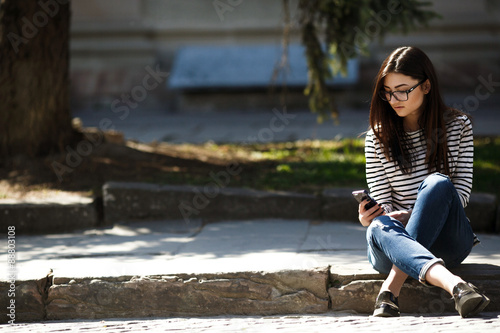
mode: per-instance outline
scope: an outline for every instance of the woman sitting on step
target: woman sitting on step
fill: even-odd
[[[433,65],[424,52],[414,47],[401,47],[392,52],[384,61],[377,76],[370,109],[370,128],[367,133],[365,145],[367,181],[372,197],[378,204],[369,209],[365,209],[369,199],[359,204],[359,219],[362,225],[367,227],[368,259],[377,271],[388,274],[375,303],[374,316],[400,316],[398,297],[405,280],[409,275],[424,284],[441,287],[453,296],[457,310],[462,317],[470,317],[482,311],[490,300],[478,291],[476,287],[450,272],[448,268],[459,265],[468,255],[477,241],[464,211],[472,189],[473,163],[473,141],[471,121],[463,112],[445,106],[439,91],[438,82]]]

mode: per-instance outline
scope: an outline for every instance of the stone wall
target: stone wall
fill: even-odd
[[[130,94],[132,88],[140,84],[145,75],[145,67],[159,64],[164,71],[170,71],[177,49],[183,45],[268,44],[280,45],[282,34],[282,12],[281,1],[249,0],[236,1],[176,0],[163,1],[159,0],[73,0],[71,52],[72,98],[74,110],[108,108],[122,94]],[[369,88],[380,63],[389,51],[398,46],[411,44],[423,48],[435,63],[446,91],[450,93],[473,94],[478,82],[478,76],[499,75],[498,51],[500,47],[500,6],[497,1],[487,0],[478,1],[458,0],[452,2],[444,0],[434,0],[434,9],[442,15],[443,19],[433,21],[430,26],[408,34],[389,34],[382,45],[373,42],[371,57],[361,59],[361,78],[355,90],[364,92],[350,95],[342,103],[354,106],[357,100],[369,98]],[[140,108],[170,111],[177,109],[175,93],[168,90],[165,83],[148,93],[148,98],[140,102]],[[247,101],[255,104],[259,96],[254,96]],[[297,0],[292,0],[290,8],[296,8]],[[293,40],[298,42],[299,38],[295,32]],[[266,91],[259,97],[268,98]],[[297,12],[292,11],[293,18]]]
[[[326,313],[330,311],[351,311],[368,314],[372,313],[375,299],[385,276],[380,274],[339,275],[334,272],[330,266],[306,270],[290,270],[271,272],[235,272],[212,274],[185,274],[153,276],[130,276],[77,278],[48,276],[39,280],[17,281],[13,287],[7,282],[0,281],[0,303],[8,309],[9,300],[7,290],[15,287],[16,299],[13,312],[0,318],[0,324],[60,320],[119,318],[235,315],[255,315],[262,316],[277,315]],[[402,303],[401,310],[406,313],[423,314],[433,313],[437,315],[454,312],[454,303],[443,289],[426,287],[414,280],[409,280],[404,285],[401,292]],[[470,281],[491,298],[487,311],[499,311],[499,266],[464,264],[452,271]]]
[[[39,234],[49,230],[55,233],[68,232],[118,223],[139,221],[184,220],[189,227],[201,221],[205,223],[229,220],[235,221],[249,219],[272,218],[336,221],[359,223],[357,217],[358,205],[352,197],[350,188],[328,189],[317,195],[275,191],[265,191],[219,186],[218,179],[204,186],[178,186],[141,183],[109,182],[103,186],[103,197],[94,200],[87,198],[77,201],[64,203],[11,201],[0,203],[0,227],[5,229],[9,226],[15,226],[17,234]],[[472,193],[466,211],[475,232],[500,232],[499,206],[495,195],[482,193]]]

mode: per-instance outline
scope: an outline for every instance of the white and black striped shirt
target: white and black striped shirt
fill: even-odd
[[[412,140],[415,156],[415,160],[410,174],[403,174],[396,162],[388,161],[384,154],[379,141],[374,134],[373,130],[369,130],[365,140],[366,174],[367,181],[372,197],[383,206],[387,212],[395,210],[408,210],[412,209],[416,200],[418,189],[422,181],[430,174],[425,162],[426,152],[426,145],[422,130],[407,133],[409,137],[408,140]],[[447,139],[449,152],[450,172],[450,178],[458,192],[462,205],[467,206],[472,188],[473,168],[473,136],[471,120],[465,116],[459,116],[447,122]]]

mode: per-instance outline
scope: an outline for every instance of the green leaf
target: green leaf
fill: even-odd
[[[308,84],[303,93],[309,98],[309,109],[318,115],[318,123],[330,117],[336,121],[338,114],[332,95],[327,86],[326,81],[339,73],[343,75],[348,75],[348,60],[356,57],[369,55],[369,44],[375,40],[382,40],[386,33],[391,32],[407,33],[421,26],[426,26],[431,20],[442,17],[428,8],[433,5],[430,1],[400,0],[397,14],[391,14],[388,10],[393,4],[393,0],[300,0],[298,5],[299,19],[299,25],[302,37],[302,42],[306,49],[306,58],[308,69]],[[379,24],[375,34],[372,30],[375,22]],[[386,15],[384,20],[380,24],[382,15]],[[322,49],[321,45],[326,45],[326,50]]]

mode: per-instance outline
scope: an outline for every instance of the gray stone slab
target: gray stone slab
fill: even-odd
[[[195,272],[237,272],[249,270],[264,271],[274,271],[286,269],[299,269],[314,268],[319,266],[304,266],[304,259],[296,254],[307,233],[309,221],[303,220],[279,220],[269,219],[265,220],[230,222],[223,222],[206,225],[193,241],[185,244],[181,247],[174,260],[169,264],[174,267],[183,262],[184,271]]]
[[[309,221],[305,220],[294,220],[269,219],[265,220],[259,220],[235,222],[223,222],[206,225],[201,232],[197,235],[195,240],[181,248],[178,254],[183,255],[191,253],[199,253],[208,252],[219,257],[252,253],[263,252],[271,254],[273,252],[287,252],[296,253],[304,239],[309,227]]]
[[[345,251],[362,250],[366,251],[366,228],[358,224],[343,222],[316,222],[311,225],[306,239],[299,249],[302,252],[327,252],[334,253],[337,251]]]
[[[155,222],[144,222],[125,225],[117,225],[112,228],[93,229],[80,233],[37,236],[17,236],[17,278],[26,280],[38,278],[45,275],[51,268],[56,276],[89,277],[159,274],[236,272],[249,270],[262,271],[275,271],[285,269],[312,269],[319,266],[319,262],[311,261],[297,253],[299,246],[305,238],[308,228],[308,221],[292,220],[262,220],[256,221],[221,222],[207,225],[201,233],[194,231],[184,234],[172,233],[171,223]],[[7,253],[0,254],[0,260],[7,260]],[[184,221],[177,221],[182,227]]]
[[[184,219],[188,225],[191,219],[202,219],[209,221],[260,218],[300,218],[358,222],[357,210],[358,206],[351,194],[353,188],[326,189],[320,197],[312,195],[283,192],[269,192],[238,188],[218,187],[215,180],[206,186],[178,186],[137,183],[131,183],[109,182],[103,188],[105,218],[108,224],[127,221],[166,219]],[[469,204],[466,211],[475,232],[495,232],[497,220],[497,200],[495,195],[481,193],[472,193]]]
[[[455,312],[454,303],[451,297],[445,290],[438,288],[431,288],[424,286],[417,281],[412,279],[406,281],[399,297],[399,304],[402,313],[416,313],[425,314],[429,313],[438,314]],[[383,279],[360,279],[350,282],[345,285],[329,288],[328,292],[330,297],[333,311],[342,311],[347,310],[369,314],[373,313],[375,301],[383,281]],[[492,300],[485,311],[499,311],[500,290],[497,279],[486,280],[473,278],[468,280],[485,293]]]
[[[55,320],[109,318],[187,316],[234,314],[249,315],[265,315],[299,313],[323,313],[328,311],[328,295],[326,289],[328,278],[328,268],[311,271],[283,271],[274,273],[256,272],[229,273],[214,275],[200,275],[150,276],[113,279],[81,279],[77,280],[61,279],[55,281],[48,291],[47,308],[47,318]]]
[[[143,234],[189,234],[193,235],[199,232],[203,227],[203,223],[201,219],[191,219],[188,224],[185,220],[155,220],[136,222],[120,223],[114,225],[110,232],[121,230],[128,230],[132,233]]]
[[[332,221],[349,221],[358,222],[358,205],[351,192],[358,189],[352,188],[333,188],[324,190],[322,194],[322,202],[321,213],[322,219]]]
[[[144,223],[123,225],[116,225],[110,228],[90,229],[69,234],[23,235],[16,236],[16,262],[17,278],[21,280],[36,279],[46,275],[51,268],[58,276],[64,275],[76,277],[97,276],[111,276],[164,273],[168,260],[172,260],[182,245],[193,240],[195,234],[202,225],[198,220],[198,228],[194,230],[185,230],[184,221],[157,221]],[[6,262],[8,253],[0,253],[0,261]],[[6,281],[5,270],[0,279]],[[1,240],[0,245],[7,241]]]
[[[311,225],[306,239],[298,251],[302,254],[307,254],[309,264],[313,267],[330,266],[331,274],[354,275],[369,275],[378,274],[367,261],[366,229],[359,224],[355,224],[350,222],[329,222],[316,222]]]
[[[495,232],[496,227],[497,215],[497,210],[498,204],[496,196],[492,194],[473,192],[470,197],[469,203],[465,210],[468,217],[475,232]]]
[[[39,280],[21,281],[0,281],[0,304],[2,308],[0,319],[0,324],[12,323],[15,324],[21,322],[40,321],[45,319],[45,311],[44,300],[42,296],[42,291],[46,285],[45,279],[37,279]]]
[[[108,182],[103,186],[105,220],[109,224],[118,222],[163,219],[182,219],[188,223],[193,219],[202,219],[210,221],[231,220],[261,218],[289,218],[293,219],[308,218],[313,219],[319,217],[320,201],[316,196],[312,195],[283,192],[270,192],[245,189],[224,187],[224,180],[212,175],[214,181],[204,186],[179,186],[136,183]],[[228,168],[227,178],[235,171]]]
[[[32,200],[28,201],[20,200],[0,200],[0,229],[5,230],[10,226],[15,226],[16,230],[16,234],[32,234],[62,232],[67,232],[75,230],[96,227],[99,223],[96,205],[93,198],[69,196],[65,199],[56,202],[44,200]]]
[[[500,266],[500,235],[494,234],[478,233],[477,235],[481,243],[474,247],[469,255],[464,262],[467,263],[486,263],[498,265]]]

